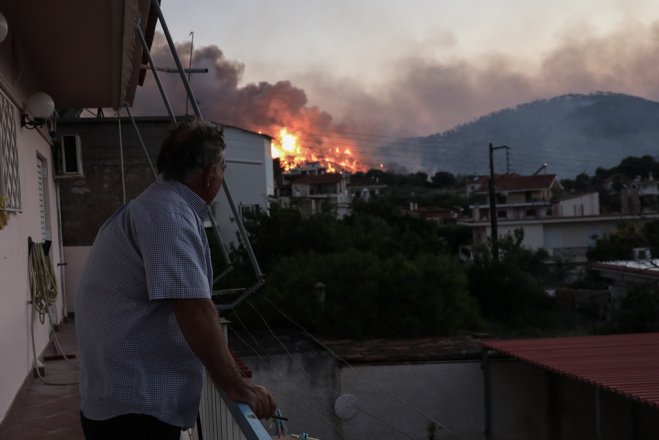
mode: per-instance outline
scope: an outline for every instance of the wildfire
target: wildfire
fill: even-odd
[[[279,139],[272,139],[271,146],[272,158],[279,158],[281,166],[284,171],[289,171],[295,168],[300,167],[307,163],[318,162],[322,166],[330,173],[346,171],[351,173],[364,170],[363,166],[353,153],[353,150],[349,147],[336,146],[321,148],[315,151],[300,144],[300,135],[289,132],[287,128],[282,128],[279,132]]]

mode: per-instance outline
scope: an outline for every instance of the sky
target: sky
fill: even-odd
[[[327,137],[352,137],[344,143],[380,143],[407,136],[423,136],[447,130],[491,112],[533,100],[565,94],[606,91],[631,94],[659,101],[659,5],[653,0],[351,0],[302,0],[184,1],[164,0],[162,6],[173,39],[177,42],[185,65],[189,61],[190,32],[194,32],[194,67],[210,67],[208,74],[195,74],[191,79],[203,112],[208,118],[270,133],[278,127],[287,126],[307,135],[309,143],[327,144]],[[149,82],[135,104],[138,110],[153,111],[158,105],[153,84]],[[169,64],[162,39],[156,38],[152,50],[158,62]],[[172,100],[180,106],[183,94],[174,92]]]

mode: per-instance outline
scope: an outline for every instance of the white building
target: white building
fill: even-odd
[[[139,81],[142,50],[133,28],[136,19],[140,19],[141,29],[152,35],[154,22],[150,21],[149,1],[100,0],[92,2],[76,0],[37,3],[0,0],[0,30],[4,28],[6,18],[7,36],[0,32],[0,84],[0,189],[4,202],[0,215],[8,221],[0,230],[0,351],[0,422],[0,437],[3,432],[4,422],[12,417],[12,405],[27,389],[31,381],[34,362],[31,335],[33,331],[37,356],[48,346],[49,324],[42,325],[32,311],[28,269],[28,239],[38,242],[52,240],[50,256],[55,269],[59,294],[51,309],[54,323],[58,323],[72,308],[63,295],[62,248],[57,201],[60,184],[55,175],[52,132],[57,129],[51,121],[39,128],[30,128],[21,124],[29,97],[36,92],[48,93],[57,108],[119,107],[126,103],[131,104]]]
[[[225,181],[228,185],[234,201],[240,213],[257,210],[268,211],[270,198],[274,196],[274,172],[270,146],[271,138],[265,135],[230,126],[225,126],[224,130],[227,147],[225,154],[227,165],[225,172]],[[224,242],[238,244],[236,239],[238,231],[234,217],[229,206],[225,191],[221,191],[212,207],[214,215],[218,223]]]
[[[134,119],[140,133],[139,137],[128,118],[90,118],[61,120],[59,129],[63,137],[77,137],[81,146],[84,178],[62,182],[60,195],[63,223],[63,238],[68,296],[71,303],[78,284],[78,280],[98,230],[108,217],[122,205],[140,194],[155,178],[145,151],[145,147],[152,164],[156,161],[162,142],[173,126],[169,118],[161,117],[144,117]],[[229,126],[224,126],[226,167],[224,183],[229,186],[232,198],[240,214],[250,210],[268,211],[269,201],[274,192],[273,167],[268,136]],[[212,207],[225,246],[239,245],[237,224],[228,203],[225,193],[222,189]]]
[[[347,178],[341,174],[327,173],[318,175],[307,175],[296,179],[291,182],[291,202],[297,204],[301,210],[302,214],[307,216],[323,212],[329,210],[335,211],[337,217],[341,218],[349,213],[351,198],[347,186]]]
[[[600,215],[599,195],[597,192],[559,199],[558,194],[561,188],[554,175],[519,176],[515,175],[495,176],[496,207],[498,236],[510,235],[517,229],[522,229],[524,233],[523,245],[531,250],[546,249],[550,256],[576,262],[585,262],[588,248],[594,246],[597,239],[616,229],[616,224],[621,220],[634,220],[638,218],[631,215]],[[472,205],[472,219],[460,223],[472,228],[473,244],[483,243],[491,234],[491,227],[488,184],[489,178],[480,178],[477,185],[472,182],[472,193],[481,196],[479,203]],[[645,215],[646,219],[659,218],[657,215]]]

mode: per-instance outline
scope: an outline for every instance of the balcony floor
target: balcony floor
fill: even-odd
[[[79,417],[79,392],[77,384],[60,386],[47,385],[35,377],[27,392],[17,404],[13,419],[8,421],[4,439],[9,440],[29,440],[38,439],[61,440],[84,440]],[[51,383],[78,382],[78,369],[64,360],[46,360],[45,365],[45,379]],[[72,321],[61,326],[57,335],[65,355],[76,354],[75,328]],[[44,354],[46,358],[57,353],[49,347]],[[75,364],[78,359],[71,359]]]

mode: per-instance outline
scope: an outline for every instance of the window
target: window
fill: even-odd
[[[528,217],[535,217],[536,213],[535,209],[527,209],[525,213],[525,216]]]
[[[505,210],[501,210],[497,211],[497,217],[502,219],[506,219],[507,217],[507,211]]]
[[[12,211],[21,211],[20,177],[19,174],[18,153],[16,130],[16,109],[10,101],[4,94],[0,93],[0,193],[4,201],[3,205],[5,210]]]

